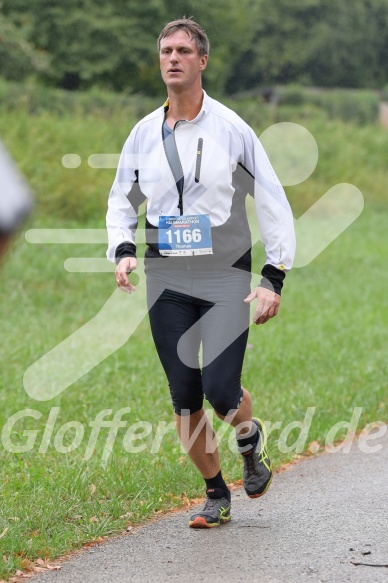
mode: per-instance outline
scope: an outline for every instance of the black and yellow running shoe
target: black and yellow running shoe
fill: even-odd
[[[251,498],[257,498],[262,496],[267,492],[272,480],[272,473],[271,462],[266,449],[267,441],[267,437],[265,425],[261,420],[254,418],[253,421],[258,427],[258,440],[256,446],[247,451],[241,451],[244,463],[243,478],[243,485],[247,495]],[[245,450],[247,448],[240,448]]]
[[[198,512],[191,516],[189,523],[189,526],[193,528],[211,528],[216,527],[223,523],[231,521],[231,502],[225,497],[218,498],[213,497],[215,493],[214,490],[207,490],[207,497],[203,506]]]

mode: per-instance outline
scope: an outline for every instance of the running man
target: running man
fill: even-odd
[[[204,397],[209,401],[217,416],[235,427],[238,449],[244,460],[243,483],[247,495],[254,499],[266,493],[272,478],[271,464],[267,453],[265,426],[260,420],[252,417],[252,402],[249,392],[241,386],[241,375],[249,328],[249,302],[257,301],[253,321],[257,324],[264,324],[278,313],[281,291],[286,271],[291,268],[295,250],[293,216],[283,189],[255,133],[238,115],[206,94],[202,87],[201,76],[208,63],[209,41],[205,32],[194,20],[185,18],[166,24],[158,39],[161,76],[167,88],[168,98],[164,105],[137,123],[125,143],[108,203],[107,224],[109,240],[108,258],[117,264],[115,275],[118,286],[129,293],[135,289],[128,279],[128,274],[137,268],[135,237],[140,203],[147,200],[145,266],[150,324],[155,345],[168,380],[179,436],[206,484],[206,500],[202,508],[191,517],[190,526],[196,528],[212,528],[231,519],[231,495],[222,475],[217,448],[209,446],[209,436],[215,435],[203,408]],[[245,207],[247,193],[253,197],[266,256],[261,282],[251,291],[251,239]],[[198,359],[202,344],[202,364]]]

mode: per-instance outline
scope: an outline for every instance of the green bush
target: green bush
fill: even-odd
[[[355,91],[335,90],[316,94],[312,96],[312,100],[316,105],[325,109],[331,118],[338,118],[344,121],[353,121],[360,125],[377,123],[379,108],[379,100],[378,96],[371,92],[367,91]]]
[[[299,86],[292,85],[284,87],[279,87],[275,90],[278,96],[278,102],[280,106],[305,106],[312,105],[322,109],[333,119],[340,119],[346,122],[351,121],[361,125],[374,123],[378,120],[379,102],[379,98],[377,94],[371,91],[338,89],[334,90],[304,88]]]
[[[96,88],[84,92],[78,91],[69,91],[50,88],[34,83],[19,83],[6,81],[0,78],[0,100],[3,109],[11,110],[23,108],[28,114],[36,114],[44,111],[66,116],[70,113],[88,114],[96,112],[110,114],[116,111],[126,111],[139,119],[160,105],[165,99],[164,95],[158,98],[150,98],[143,95],[132,95],[115,93]]]
[[[281,105],[289,105],[293,106],[305,104],[308,100],[309,96],[305,88],[297,85],[292,84],[290,85],[276,88],[276,92],[278,103]]]
[[[275,109],[272,105],[264,103],[261,96],[257,96],[249,98],[247,97],[236,99],[229,99],[220,97],[220,100],[228,107],[234,111],[250,125],[254,128],[262,127],[275,122],[274,114]]]

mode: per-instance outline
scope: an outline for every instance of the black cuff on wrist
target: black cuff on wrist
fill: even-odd
[[[280,295],[283,285],[283,281],[286,275],[287,274],[283,271],[270,264],[266,264],[261,271],[262,279],[259,286],[264,288],[269,289]]]
[[[115,260],[117,265],[123,258],[129,257],[133,257],[136,258],[136,245],[132,243],[128,242],[123,242],[118,245],[115,252]]]

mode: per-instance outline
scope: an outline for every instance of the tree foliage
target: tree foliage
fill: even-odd
[[[156,47],[158,33],[165,23],[182,15],[193,16],[205,27],[211,42],[210,62],[204,76],[205,87],[217,92],[234,92],[258,86],[294,82],[324,86],[367,87],[383,87],[388,81],[388,0],[346,0],[336,3],[331,0],[238,0],[146,0],[66,0],[3,0],[0,6],[0,75],[10,79],[21,80],[34,73],[45,84],[70,89],[100,86],[115,90],[156,94],[162,91]]]
[[[388,0],[343,0],[337,3],[330,0],[295,0],[291,3],[287,0],[258,0],[254,40],[248,50],[240,55],[240,73],[238,77],[231,75],[229,79],[229,90],[236,90],[239,85],[246,88],[261,84],[298,82],[320,86],[369,87],[380,87],[388,81],[388,37],[386,33],[388,22]]]
[[[0,70],[2,75],[12,80],[18,80],[32,71],[40,72],[48,67],[48,57],[41,51],[35,50],[32,44],[27,41],[22,31],[9,19],[0,13]]]

